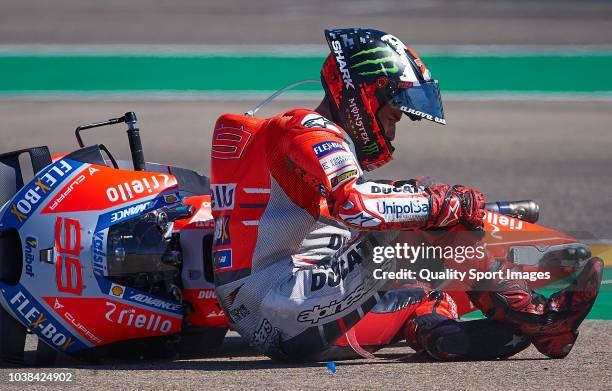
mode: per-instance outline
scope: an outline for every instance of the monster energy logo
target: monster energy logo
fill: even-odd
[[[366,145],[362,148],[363,152],[367,155],[371,155],[375,154],[379,151],[379,147],[378,144],[374,143],[372,143],[367,145]]]
[[[352,55],[351,58],[363,55],[380,52],[388,52],[392,55],[374,59],[368,59],[350,66],[352,68],[356,68],[366,66],[371,64],[376,65],[380,64],[380,69],[376,69],[376,70],[359,72],[358,74],[362,76],[382,74],[397,74],[400,70],[397,64],[394,51],[388,47],[376,47],[371,49],[363,50]],[[389,63],[393,65],[389,67]]]

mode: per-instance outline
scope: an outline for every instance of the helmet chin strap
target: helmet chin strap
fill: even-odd
[[[277,97],[288,90],[300,85],[310,83],[320,83],[320,80],[306,79],[307,80],[302,80],[288,85],[282,88],[271,95],[254,108],[244,113],[247,116],[253,117],[258,111],[269,103]]]

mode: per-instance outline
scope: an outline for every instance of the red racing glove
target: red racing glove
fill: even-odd
[[[485,213],[485,203],[484,196],[477,190],[459,185],[439,185],[426,187],[427,192],[431,195],[431,219],[428,227],[449,227],[460,223],[472,228],[481,228],[483,224],[483,220]]]

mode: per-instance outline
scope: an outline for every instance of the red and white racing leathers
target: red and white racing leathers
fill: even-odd
[[[390,270],[395,261],[388,258],[378,264],[372,261],[372,247],[391,244],[398,230],[455,225],[462,219],[479,219],[462,212],[461,199],[448,191],[450,186],[414,187],[407,182],[379,183],[365,180],[353,150],[350,138],[332,122],[311,110],[297,109],[266,119],[230,114],[222,115],[216,122],[212,143],[211,188],[216,231],[214,240],[213,259],[217,295],[233,327],[254,346],[271,357],[298,360],[316,356],[333,344],[381,300],[384,281],[373,278],[373,269]],[[425,294],[408,294],[390,299],[395,310],[429,300]],[[452,306],[448,306],[444,316],[453,317]]]

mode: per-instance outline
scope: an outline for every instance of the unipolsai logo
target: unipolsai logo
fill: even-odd
[[[217,184],[211,185],[212,201],[212,211],[232,210],[234,209],[235,197],[236,184],[235,183],[231,184]]]

